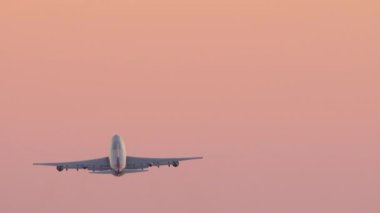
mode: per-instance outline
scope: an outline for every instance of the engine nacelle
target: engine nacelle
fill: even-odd
[[[63,172],[64,167],[59,165],[59,166],[56,167],[57,171],[61,172],[62,170]]]
[[[178,167],[179,165],[179,161],[173,161],[172,164],[173,167]]]

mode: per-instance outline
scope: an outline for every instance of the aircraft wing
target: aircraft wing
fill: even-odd
[[[57,166],[57,170],[61,171],[64,169],[86,169],[90,170],[99,171],[110,170],[111,168],[109,162],[109,158],[107,157],[102,157],[104,158],[95,159],[80,161],[63,162],[47,163],[33,163],[33,165],[53,166]]]
[[[204,157],[195,157],[175,158],[151,158],[141,157],[127,156],[127,164],[126,169],[142,169],[154,166],[158,167],[162,165],[171,166],[177,167],[179,165],[179,161],[190,160],[198,159],[202,159]]]

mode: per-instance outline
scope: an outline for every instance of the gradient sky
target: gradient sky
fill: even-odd
[[[312,2],[307,0],[188,0],[65,0],[61,1],[43,0],[1,0],[0,5],[0,157],[1,180],[0,187],[0,212],[7,212],[189,212],[326,213],[380,213],[380,154],[380,4],[374,0],[325,0]],[[128,175],[118,178],[108,175],[90,175],[86,171],[59,173],[53,168],[33,167],[32,162],[67,161],[107,156],[111,138],[116,132],[125,138],[128,154],[154,157],[203,155],[205,160],[185,162],[177,169],[162,167],[146,173]]]

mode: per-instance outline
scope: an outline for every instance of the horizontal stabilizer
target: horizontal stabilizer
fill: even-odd
[[[147,172],[149,170],[123,170],[122,174],[135,173],[143,172]],[[110,170],[106,171],[100,171],[90,172],[88,173],[95,174],[114,174],[114,171]]]

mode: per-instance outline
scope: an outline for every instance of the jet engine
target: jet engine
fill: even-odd
[[[63,172],[64,167],[59,165],[56,167],[57,171],[61,172],[62,170]]]
[[[179,161],[173,161],[172,164],[172,166],[177,167],[179,166]]]

